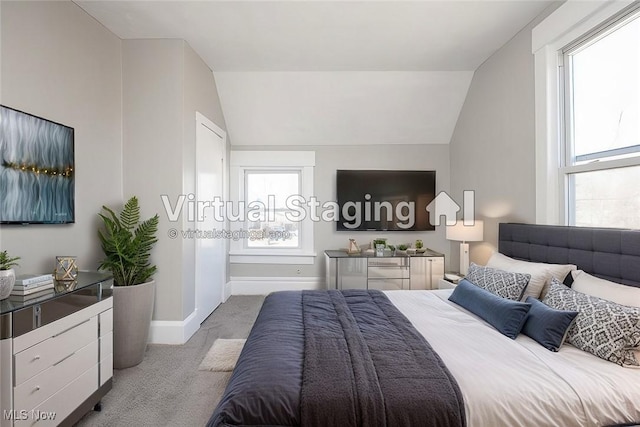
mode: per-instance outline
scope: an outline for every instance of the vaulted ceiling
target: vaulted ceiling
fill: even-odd
[[[467,92],[474,70],[551,3],[542,0],[404,1],[103,1],[89,0],[75,2],[122,39],[151,38],[178,38],[186,40],[214,72],[231,141],[238,145],[448,143]]]

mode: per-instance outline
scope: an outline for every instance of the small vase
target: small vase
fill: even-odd
[[[10,294],[13,289],[15,282],[15,272],[12,268],[8,270],[0,270],[0,300],[8,298]]]

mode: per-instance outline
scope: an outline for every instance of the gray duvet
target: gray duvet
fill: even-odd
[[[346,291],[322,291],[278,292],[267,297],[220,402],[207,426],[276,426],[335,427],[456,426],[465,426],[464,406],[458,385],[436,353],[381,291],[350,290]]]

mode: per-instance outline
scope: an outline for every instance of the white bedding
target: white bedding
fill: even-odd
[[[468,427],[528,426],[599,426],[640,421],[640,369],[623,368],[566,344],[555,354],[523,334],[513,341],[501,334],[481,319],[447,300],[452,290],[432,291],[389,291],[385,293],[439,354],[457,381],[464,397]]]

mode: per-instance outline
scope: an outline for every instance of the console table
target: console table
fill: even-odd
[[[77,283],[71,287],[58,286],[47,295],[30,301],[18,302],[10,299],[0,300],[0,404],[2,412],[0,427],[40,425],[45,426],[72,425],[99,403],[101,398],[111,389],[113,369],[112,354],[113,343],[112,334],[113,315],[112,306],[112,277],[108,274],[81,271],[78,275]]]
[[[325,250],[326,270],[326,283],[328,289],[369,289],[392,290],[429,290],[438,288],[438,281],[444,276],[444,255],[428,249],[424,253],[408,254],[397,254],[390,251],[385,251],[383,256],[377,256],[365,252],[351,255],[344,250]]]

